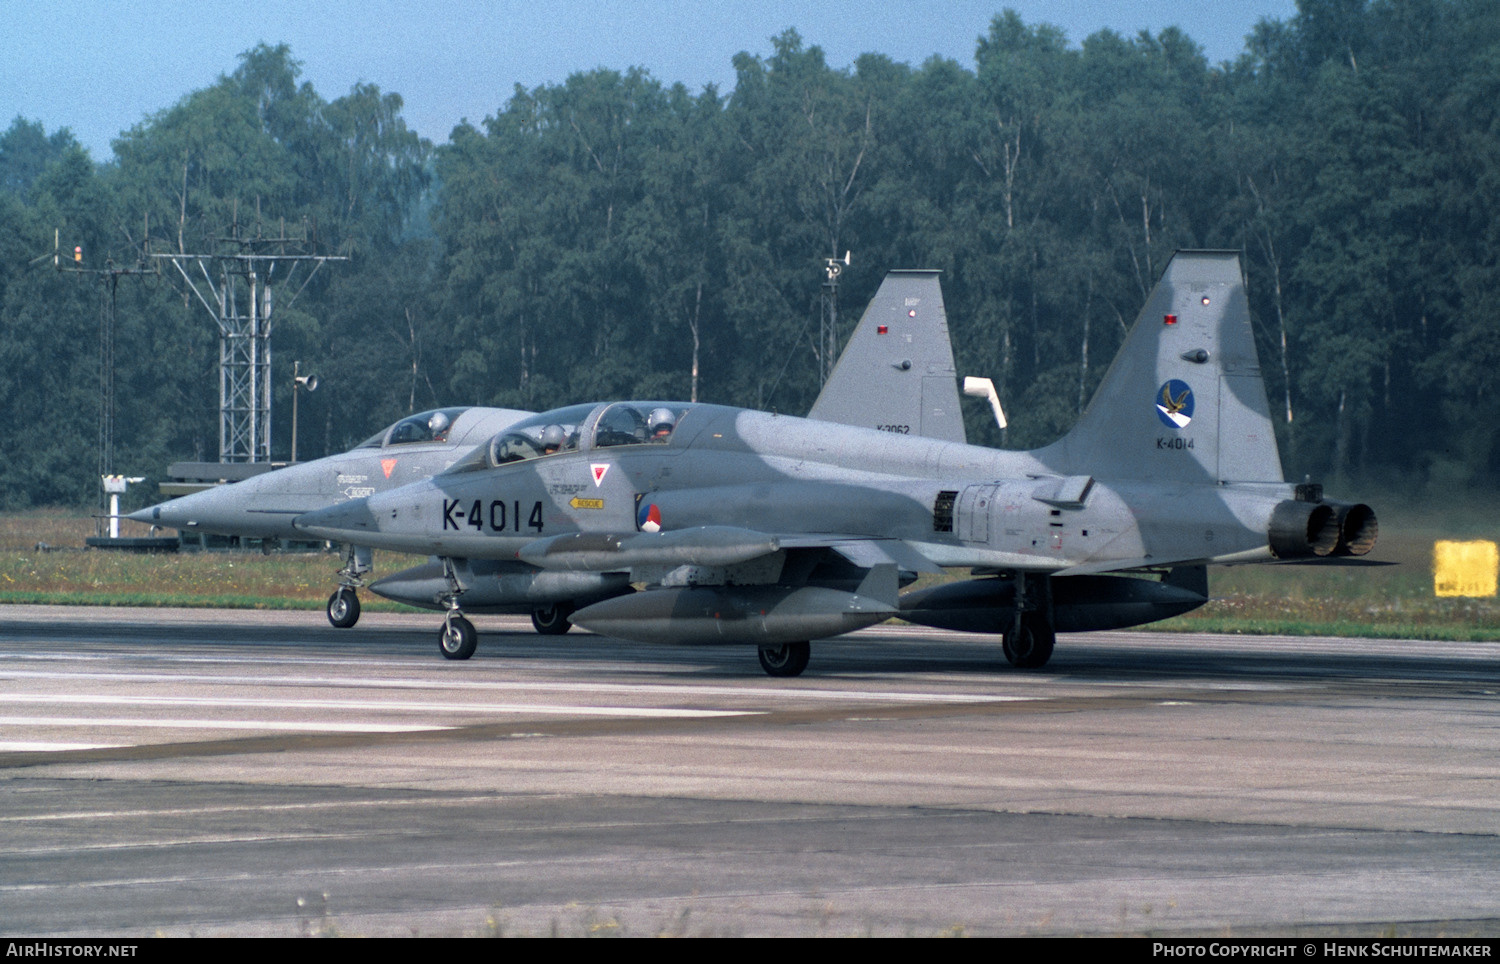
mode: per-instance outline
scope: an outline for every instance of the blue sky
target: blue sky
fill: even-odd
[[[0,65],[0,127],[19,115],[53,129],[68,126],[97,159],[108,159],[112,137],[234,69],[238,54],[261,42],[289,44],[307,79],[326,100],[343,95],[358,81],[403,95],[407,123],[437,144],[464,118],[476,123],[502,106],[517,83],[527,87],[559,82],[578,70],[643,66],[662,82],[733,87],[732,58],[739,50],[766,56],[770,37],[789,27],[823,49],[832,67],[848,67],[859,54],[873,51],[916,66],[935,53],[972,67],[975,43],[996,13],[1010,6],[1029,24],[1048,22],[1063,28],[1072,44],[1105,27],[1127,35],[1177,25],[1200,44],[1213,63],[1238,56],[1246,35],[1263,16],[1286,20],[1295,14],[1295,0],[944,0],[922,4],[889,0],[717,0],[551,0],[478,2],[459,0],[256,0],[252,3],[166,0],[0,0],[0,32],[6,39]]]

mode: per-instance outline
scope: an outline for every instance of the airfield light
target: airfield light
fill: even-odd
[[[888,334],[889,330],[887,325],[879,325],[877,329],[877,334],[882,335]]]
[[[1163,324],[1169,326],[1177,324],[1177,314],[1164,314]]]
[[[81,263],[82,259],[82,251],[81,246],[75,246],[74,251],[74,258],[75,262]]]

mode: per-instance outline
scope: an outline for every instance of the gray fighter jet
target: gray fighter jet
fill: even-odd
[[[866,310],[811,411],[808,418],[906,435],[965,442],[954,361],[937,271],[890,271]],[[529,613],[539,634],[562,634],[572,627],[570,616],[576,608],[631,591],[629,573],[540,573],[536,567],[515,560],[476,558],[435,560],[372,582],[371,590],[390,599],[423,608],[447,610],[453,583],[463,585],[463,608],[474,613]],[[578,427],[572,409],[559,414],[548,413],[513,427],[505,451],[508,459],[519,461],[558,451],[560,438],[576,448]],[[643,431],[654,431],[647,407]],[[671,419],[671,405],[658,418]]]
[[[135,521],[172,529],[256,538],[303,538],[291,524],[296,515],[425,479],[445,469],[502,430],[533,413],[518,410],[472,407],[454,407],[423,412],[404,418],[347,452],[267,472],[233,484],[215,487],[137,511],[126,517]],[[361,612],[357,590],[374,565],[369,547],[349,545],[339,585],[327,602],[327,616],[334,627],[353,627]]]
[[[253,538],[294,538],[300,535],[290,524],[296,515],[426,478],[443,470],[501,430],[533,413],[475,407],[435,410],[406,417],[348,452],[288,467],[140,510],[127,517],[153,526]],[[965,440],[954,364],[937,271],[896,271],[889,274],[867,309],[809,417],[959,441]],[[517,603],[515,593],[499,593],[511,602],[487,607],[483,603],[485,577],[501,580],[508,574],[478,562],[468,574],[482,585],[468,600],[483,611],[529,612],[536,630],[545,634],[568,631],[567,615],[579,604],[603,598],[598,590],[582,585],[576,597],[559,598],[560,586],[534,587]],[[327,602],[327,616],[334,627],[351,628],[360,616],[358,591],[373,568],[373,552],[366,546],[349,542],[339,585]],[[398,573],[372,586],[393,600],[431,606],[433,580],[442,578],[442,565],[435,562]],[[608,579],[609,594],[624,584]]]
[[[1373,548],[1379,527],[1369,506],[1325,500],[1320,486],[1285,482],[1252,334],[1238,253],[1184,250],[1168,264],[1090,405],[1067,436],[1040,450],[1013,452],[707,404],[623,401],[571,406],[518,423],[434,479],[298,517],[294,525],[311,535],[439,556],[443,561],[434,601],[448,611],[438,640],[444,657],[468,658],[477,636],[462,612],[480,566],[506,574],[488,584],[516,599],[581,598],[580,588],[606,597],[574,612],[572,621],[596,632],[647,642],[754,644],[767,673],[791,676],[806,668],[811,639],[852,631],[898,615],[915,623],[1000,634],[1007,659],[1019,667],[1041,667],[1052,654],[1056,633],[1137,625],[1193,609],[1207,600],[1206,565],[1358,557]],[[898,597],[898,585],[917,573],[969,567],[973,578]],[[537,442],[561,436],[555,449]]]

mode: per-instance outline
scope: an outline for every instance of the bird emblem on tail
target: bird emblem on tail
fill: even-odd
[[[1156,404],[1157,411],[1162,421],[1169,426],[1180,429],[1185,427],[1192,419],[1194,404],[1193,394],[1190,387],[1184,381],[1172,379],[1162,385]]]

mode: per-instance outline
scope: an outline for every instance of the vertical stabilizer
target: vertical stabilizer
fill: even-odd
[[[1173,482],[1282,482],[1282,469],[1255,345],[1238,253],[1233,251],[1178,251],[1169,262],[1088,407],[1072,430],[1062,440],[1033,454],[1060,474],[1089,474],[1100,477]]]
[[[889,273],[866,310],[810,413],[809,418],[958,442],[966,441],[958,392],[956,372],[939,280],[936,270],[896,270]]]

